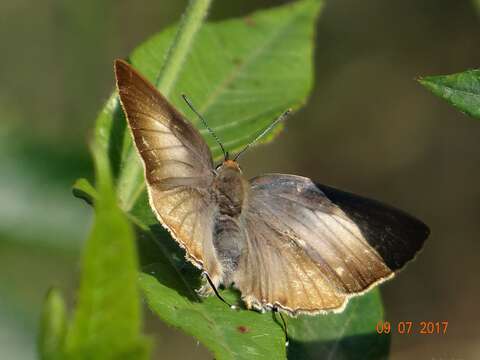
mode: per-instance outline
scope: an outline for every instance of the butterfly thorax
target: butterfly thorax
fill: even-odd
[[[217,170],[217,174],[214,180],[213,195],[219,207],[219,213],[233,218],[240,216],[243,208],[245,204],[248,192],[248,182],[243,176],[237,163],[231,160],[226,160]]]
[[[249,183],[243,176],[237,163],[227,159],[217,170],[217,174],[214,181],[213,188],[213,196],[218,206],[218,211],[215,217],[213,227],[213,243],[216,253],[218,259],[222,265],[222,282],[226,284],[230,283],[232,274],[237,268],[240,257],[245,248],[245,235],[242,230],[243,214],[248,196]]]

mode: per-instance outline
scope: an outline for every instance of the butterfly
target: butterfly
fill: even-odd
[[[244,176],[236,158],[232,160],[225,153],[225,159],[219,166],[214,166],[211,152],[198,130],[178,112],[158,90],[124,60],[115,60],[115,71],[119,97],[137,150],[143,162],[150,205],[158,220],[186,252],[186,259],[204,272],[211,284],[210,289],[206,284],[200,291],[207,296],[220,285],[237,287],[247,308],[258,310],[280,310],[290,315],[341,312],[351,297],[362,294],[382,282],[394,276],[421,248],[429,233],[428,227],[416,218],[382,203],[316,183],[306,177],[282,174],[267,174],[248,180]]]

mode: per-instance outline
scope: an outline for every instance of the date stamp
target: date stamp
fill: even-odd
[[[442,321],[400,321],[397,323],[392,323],[388,321],[384,320],[379,320],[376,325],[376,332],[380,335],[394,333],[402,335],[411,335],[415,334],[426,335],[446,335],[448,326],[448,320]]]

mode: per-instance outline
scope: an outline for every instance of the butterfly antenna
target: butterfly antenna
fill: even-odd
[[[181,96],[189,107],[197,116],[202,122],[205,127],[209,132],[218,144],[223,152],[224,158],[226,161],[228,158],[228,152],[226,152],[220,140],[213,130],[209,127],[206,121],[202,116],[201,114],[197,112],[188,98],[185,94],[182,94]]]
[[[284,120],[291,112],[293,110],[289,109],[286,111],[275,120],[266,128],[252,141],[248,144],[234,157],[234,161],[237,161],[240,156],[244,153],[254,144],[259,140],[280,122]]]
[[[232,305],[223,298],[219,293],[217,289],[213,283],[209,276],[205,271],[204,274],[209,284],[212,288],[216,296],[224,303],[232,309],[236,309],[238,308],[234,305]]]

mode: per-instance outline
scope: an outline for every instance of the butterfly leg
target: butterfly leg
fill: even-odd
[[[286,341],[285,344],[288,348],[289,343],[289,339],[287,325],[282,313],[279,311],[277,306],[272,307],[272,311],[275,322],[277,322],[276,314],[277,312],[280,316],[282,323],[282,329],[284,333]]]
[[[196,291],[200,296],[205,297],[211,296],[215,294],[215,289],[219,286],[220,280],[216,277],[214,275],[213,279],[209,276],[207,272],[204,271],[202,274],[203,277],[202,286],[197,290]]]
[[[204,272],[203,275],[204,275],[206,280],[207,280],[207,284],[203,285],[198,291],[198,293],[202,296],[207,296],[212,294],[212,292],[216,295],[219,300],[220,300],[232,309],[237,309],[237,306],[231,304],[224,299],[219,293],[217,287],[212,280],[208,274],[208,273]]]

